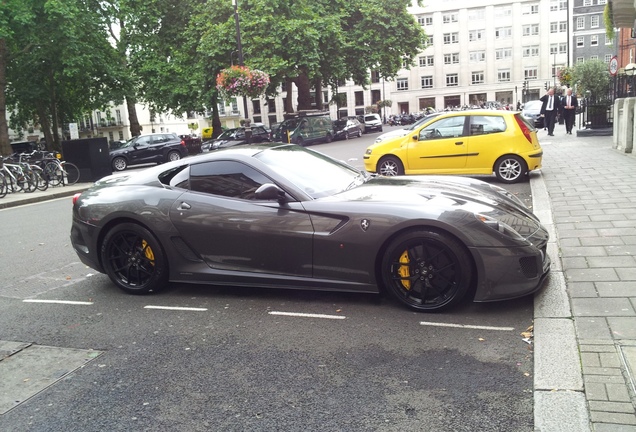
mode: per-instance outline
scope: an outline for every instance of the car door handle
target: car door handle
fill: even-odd
[[[455,145],[463,145],[463,141],[457,141],[459,142],[455,142]]]
[[[180,210],[187,210],[191,209],[191,207],[188,203],[184,202],[182,202],[177,209]]]

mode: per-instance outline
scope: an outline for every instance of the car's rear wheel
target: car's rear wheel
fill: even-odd
[[[107,275],[120,289],[133,294],[143,294],[160,291],[168,284],[168,266],[162,247],[153,235],[145,228],[133,223],[125,223],[116,226],[107,233],[102,244],[101,251],[102,264]]]
[[[357,137],[360,138],[362,135],[362,130],[360,129],[358,129]]]
[[[175,151],[170,151],[167,156],[167,160],[170,161],[175,161],[181,159],[181,155],[179,152]]]
[[[447,234],[436,231],[423,229],[402,234],[390,242],[382,261],[382,279],[385,287],[401,302],[411,308],[420,311],[438,311],[452,306],[464,299],[469,290],[472,279],[472,265],[470,256],[466,249],[459,241]]]
[[[331,143],[333,139],[333,136],[329,133],[327,133],[325,139],[326,143]]]
[[[398,157],[392,156],[384,156],[379,162],[377,168],[377,172],[381,175],[387,176],[391,176],[404,175],[404,168],[402,163]]]
[[[497,160],[494,167],[495,174],[498,180],[504,183],[510,184],[519,182],[524,178],[527,172],[527,167],[525,161],[520,157],[513,155],[506,155]]]
[[[125,170],[127,166],[127,162],[125,158],[121,157],[115,157],[112,162],[112,166],[113,170],[117,171],[121,171]]]

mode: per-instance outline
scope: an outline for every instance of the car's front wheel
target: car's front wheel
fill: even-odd
[[[498,180],[504,183],[510,184],[519,182],[523,179],[527,172],[526,162],[520,157],[513,155],[506,155],[497,160],[494,167],[495,174]]]
[[[391,176],[404,175],[404,168],[402,163],[398,157],[392,156],[385,156],[378,162],[377,172],[381,175],[387,176]]]
[[[143,294],[160,291],[168,284],[168,267],[166,258],[161,246],[154,236],[145,228],[133,223],[123,223],[112,228],[105,236],[101,249],[101,257],[104,270],[111,280],[121,289],[131,294]]]
[[[422,229],[405,233],[394,239],[387,248],[383,258],[381,267],[384,286],[401,302],[411,308],[420,311],[438,311],[452,306],[464,299],[469,290],[472,280],[473,267],[470,256],[465,247],[453,237],[442,232]]]
[[[112,162],[112,166],[113,170],[118,171],[122,171],[126,169],[127,167],[127,162],[125,158],[121,157],[115,157]]]

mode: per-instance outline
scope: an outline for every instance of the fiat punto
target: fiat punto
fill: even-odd
[[[364,157],[365,170],[387,176],[410,174],[446,174],[469,175],[495,175],[502,183],[514,183],[525,179],[530,171],[540,169],[543,155],[534,125],[517,112],[498,110],[472,110],[468,111],[452,111],[436,117],[414,129],[407,135],[371,145],[366,150]]]

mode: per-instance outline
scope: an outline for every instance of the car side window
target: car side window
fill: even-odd
[[[506,131],[506,124],[505,119],[501,116],[492,116],[477,115],[471,116],[470,129],[470,135],[478,135],[495,133],[502,132]]]
[[[250,200],[255,199],[254,194],[257,189],[262,185],[266,183],[273,183],[270,179],[254,169],[242,163],[233,161],[213,161],[190,166],[190,187],[192,191],[232,198],[236,198]]]
[[[421,130],[418,137],[419,141],[428,140],[450,138],[459,137],[464,135],[464,125],[466,116],[454,116],[441,119],[434,122]]]
[[[149,145],[151,141],[151,136],[141,136],[135,141],[135,145]]]

